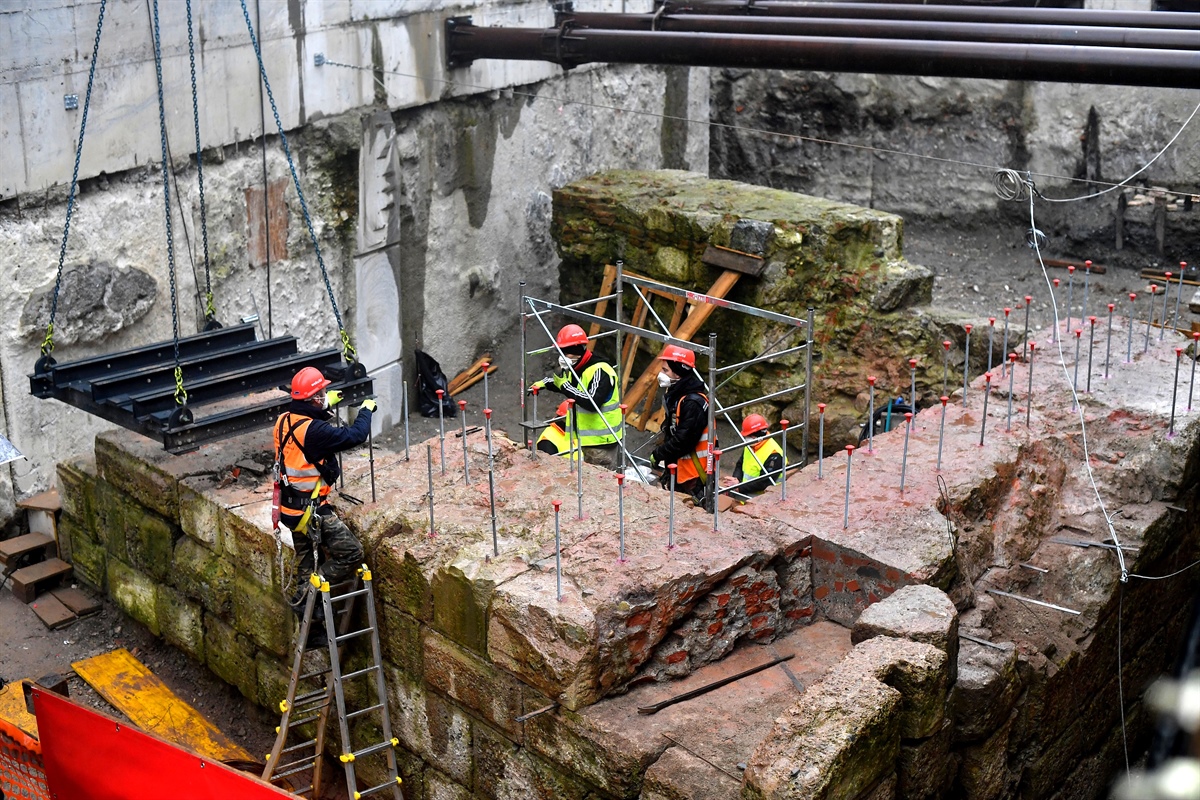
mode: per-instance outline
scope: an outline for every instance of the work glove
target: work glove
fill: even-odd
[[[552,380],[553,384],[557,389],[561,390],[568,380],[568,376],[567,372],[562,374],[553,376]]]
[[[535,387],[539,392],[545,390],[546,386],[547,379],[544,378],[540,380],[533,383],[529,388],[529,393],[533,394],[532,393]]]
[[[342,393],[337,390],[327,391],[326,394],[327,407],[331,408],[341,402],[343,399]]]
[[[652,451],[649,456],[649,463],[651,468],[657,470],[663,468],[662,462],[656,454],[656,453]]]
[[[361,408],[366,410],[370,412],[374,412],[377,408],[377,404],[375,400],[368,398],[361,403]]]

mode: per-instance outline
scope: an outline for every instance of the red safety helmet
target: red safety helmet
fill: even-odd
[[[570,409],[569,403],[565,400],[559,404],[556,410],[556,416],[563,417],[567,416]]]
[[[658,359],[670,362],[680,363],[694,369],[695,367],[695,355],[692,351],[682,347],[668,344],[664,348]]]
[[[587,347],[588,339],[586,332],[579,326],[574,324],[569,324],[559,330],[556,340],[556,344],[560,349],[569,347],[580,346]]]
[[[291,396],[298,400],[306,400],[311,398],[331,384],[317,368],[309,366],[302,369],[293,377],[291,384]]]
[[[763,416],[755,413],[747,416],[743,421],[740,433],[744,436],[749,436],[760,431],[765,430],[769,428],[769,424]]]

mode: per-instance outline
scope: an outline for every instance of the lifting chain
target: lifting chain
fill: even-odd
[[[72,177],[68,196],[66,217],[58,261],[56,279],[52,295],[49,321],[44,339],[41,345],[41,354],[48,358],[54,350],[53,333],[68,238],[74,206],[81,157],[92,93],[99,46],[105,15],[107,0],[101,0],[84,103]]]
[[[342,320],[323,258],[318,240],[304,194],[302,190],[287,137],[285,133],[264,65],[258,40],[249,16],[246,0],[240,0],[242,10],[257,61],[263,86],[267,95],[293,181],[299,200],[304,220],[310,237],[339,331],[344,357],[347,362],[354,362],[356,354]]]
[[[205,296],[206,300],[204,314],[207,323],[215,323],[216,313],[211,284],[209,247],[206,218],[206,204],[204,184],[198,105],[192,6],[191,0],[187,0],[186,9],[192,98],[198,183],[205,277]]]

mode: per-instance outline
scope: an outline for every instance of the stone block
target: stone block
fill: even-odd
[[[1010,721],[1004,725],[985,741],[979,744],[962,748],[959,752],[962,760],[958,775],[958,782],[962,792],[962,796],[971,800],[992,800],[1008,796],[1010,778],[1007,768],[1007,754],[1009,742],[1009,735],[1012,725]]]
[[[80,529],[71,520],[64,518],[60,521],[59,533],[67,532],[71,542],[71,562],[76,576],[83,582],[100,592],[105,592],[106,584],[108,554],[103,544],[85,535],[76,535],[75,531]]]
[[[279,657],[285,657],[292,652],[291,641],[294,615],[279,589],[262,585],[255,579],[239,570],[234,575],[232,600],[234,626],[238,632],[245,635],[258,646]]]
[[[157,606],[157,596],[158,584],[151,578],[111,556],[107,561],[107,585],[109,594],[120,609],[152,631],[156,636],[160,634]]]
[[[1007,720],[1023,686],[1017,671],[1017,649],[1010,643],[1005,643],[1004,651],[964,641],[958,659],[957,679],[951,690],[949,706],[954,723],[954,734],[957,742],[971,742],[980,740],[992,734]]]
[[[94,493],[97,538],[103,543],[107,552],[118,560],[129,561],[127,542],[127,532],[131,525],[127,518],[135,517],[145,509],[130,501],[128,497],[111,484],[104,480],[97,480]]]
[[[424,674],[423,661],[423,632],[421,623],[411,616],[385,603],[377,603],[378,619],[380,630],[381,647],[384,658],[398,669],[408,675],[414,680],[420,680]]]
[[[402,790],[405,798],[419,798],[426,800],[429,796],[430,776],[435,775],[442,781],[451,786],[457,786],[450,778],[430,767],[427,768],[425,762],[418,756],[400,746],[395,749],[398,769],[402,782]]]
[[[169,577],[171,583],[188,597],[198,600],[208,612],[225,619],[232,619],[233,564],[222,556],[209,550],[193,539],[185,536],[176,543],[173,562],[173,568]]]
[[[554,582],[531,572],[527,572],[496,588],[489,625],[488,654],[494,663],[550,697],[556,698],[567,709],[576,710],[599,699],[599,656],[597,648],[598,632],[593,613],[573,591],[564,586],[564,596],[561,601],[554,596]]]
[[[261,651],[255,655],[256,699],[259,704],[273,713],[280,710],[280,702],[286,699],[288,686],[290,679],[290,660],[286,665],[278,659]],[[303,684],[297,690],[298,694],[305,692]],[[314,685],[309,691],[319,688]]]
[[[430,768],[425,771],[425,790],[422,796],[424,800],[471,800],[471,794],[465,787],[455,782],[445,775],[434,769]]]
[[[184,478],[178,485],[179,524],[185,534],[212,549],[219,550],[221,546],[219,518],[222,505],[215,501],[211,494],[217,482],[208,476]]]
[[[678,747],[673,746],[664,751],[659,759],[646,770],[643,788],[639,800],[737,800],[741,795],[741,782]]]
[[[98,474],[102,479],[130,497],[135,502],[152,510],[169,519],[178,519],[178,495],[176,478],[156,463],[160,459],[161,445],[147,438],[123,429],[100,433],[96,438],[95,453]]]
[[[455,782],[468,787],[473,787],[473,759],[472,748],[473,730],[480,725],[450,701],[435,693],[427,692],[423,686],[397,670],[385,667],[387,685],[393,732],[404,748],[419,755],[426,761],[439,767]]]
[[[160,582],[166,581],[170,573],[175,541],[181,537],[179,529],[152,511],[144,510],[137,512],[131,510],[126,513],[126,546],[129,562],[134,566]]]
[[[63,516],[74,518],[85,533],[94,538],[96,526],[94,495],[97,474],[94,456],[84,455],[58,462],[56,466],[57,484],[61,501]]]
[[[922,741],[902,741],[897,765],[898,781],[896,795],[902,800],[931,800],[947,796],[958,767],[958,757],[950,753],[954,737],[953,725],[947,718],[937,733]]]
[[[429,688],[444,693],[461,705],[475,712],[517,741],[521,740],[521,724],[513,719],[522,713],[522,686],[516,679],[434,631],[426,631],[424,638],[424,677]]]
[[[204,640],[203,609],[198,602],[187,599],[181,592],[160,584],[157,588],[157,615],[162,636],[169,642],[202,663],[204,662]]]
[[[204,619],[206,664],[213,673],[238,689],[245,697],[255,700],[259,697],[255,648],[248,638],[238,633],[230,624],[207,612]]]
[[[952,667],[956,666],[959,646],[957,609],[946,594],[938,588],[922,584],[901,587],[892,594],[864,610],[852,628],[852,642],[856,644],[877,636],[886,636],[929,644],[946,653]]]
[[[277,581],[275,566],[278,560],[278,552],[275,538],[271,532],[269,498],[265,503],[261,502],[254,507],[241,506],[220,509],[218,516],[219,533],[224,551],[237,564],[239,569],[249,574],[259,583],[265,586],[275,585]],[[263,513],[265,505],[265,519]]]
[[[487,619],[488,609],[496,586],[529,568],[526,563],[516,559],[487,559],[491,552],[491,544],[479,542],[468,546],[451,562],[442,568],[434,575],[431,588],[433,596],[433,627],[453,641],[480,654],[486,653]]]
[[[561,767],[552,765],[512,742],[499,732],[480,722],[475,726],[473,752],[475,764],[475,796],[492,800],[584,800],[595,796],[594,791],[585,784],[570,777]]]
[[[850,628],[867,608],[912,581],[904,572],[873,557],[815,536],[812,540],[812,565],[813,595],[816,606],[826,617]],[[883,537],[879,535],[868,543],[876,550]],[[940,533],[939,545],[945,546],[944,523]],[[911,543],[906,542],[905,546],[912,547]]]
[[[898,780],[897,775],[894,773],[880,780],[876,785],[859,796],[858,800],[896,800]]]
[[[375,551],[374,573],[377,577],[376,588],[377,597],[423,622],[431,621],[433,614],[433,597],[429,578],[424,573],[422,566],[412,554],[401,545],[393,545],[385,540]]]
[[[608,795],[619,797],[634,797],[643,776],[662,749],[645,749],[631,742],[623,729],[608,726],[589,715],[589,708],[579,713],[559,708],[553,712],[542,714],[524,723],[524,740],[526,747],[599,788]],[[549,704],[549,699],[527,693],[525,714]],[[664,738],[660,745],[667,746]]]
[[[868,674],[900,692],[901,700],[897,711],[901,736],[906,739],[924,739],[938,731],[945,716],[950,682],[950,673],[947,655],[930,645],[887,637],[877,637],[857,645],[837,669],[847,674]]]
[[[931,303],[934,280],[933,272],[929,268],[904,262],[891,261],[884,264],[883,277],[871,299],[871,307],[878,312],[891,312],[917,305],[927,305]]]

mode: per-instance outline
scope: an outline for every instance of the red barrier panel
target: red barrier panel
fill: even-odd
[[[33,695],[46,777],[51,793],[61,800],[158,800],[166,797],[175,800],[276,800],[294,796],[254,777],[192,753],[107,716],[75,704],[68,699],[34,686]]]

